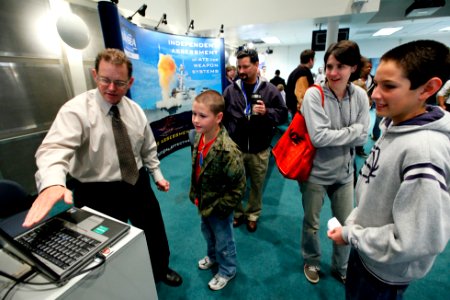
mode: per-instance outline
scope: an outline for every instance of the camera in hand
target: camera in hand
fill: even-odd
[[[258,113],[254,111],[254,107],[257,103],[258,105],[258,100],[262,100],[262,96],[260,94],[256,93],[255,93],[251,95],[251,99],[252,113],[253,115],[257,115]]]

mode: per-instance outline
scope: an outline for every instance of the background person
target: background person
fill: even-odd
[[[300,65],[290,73],[285,91],[286,93],[286,104],[293,117],[296,112],[300,110],[303,99],[306,91],[310,86],[314,84],[314,80],[311,71],[314,65],[315,55],[315,51],[307,49],[301,52],[300,57]]]
[[[372,64],[370,60],[366,57],[362,57],[362,66],[360,72],[360,76],[357,80],[353,81],[353,83],[362,87],[366,90],[369,98],[369,107],[372,107],[371,95],[375,86],[372,75],[370,73],[372,68]],[[369,156],[365,153],[363,145],[355,147],[356,155],[363,157]],[[382,118],[376,117],[374,128],[379,126],[379,122]]]
[[[353,207],[353,190],[354,147],[366,143],[370,122],[368,97],[365,90],[351,83],[351,75],[356,72],[361,62],[361,57],[358,45],[354,41],[344,40],[329,46],[324,56],[326,76],[326,81],[322,86],[325,96],[324,107],[322,107],[322,97],[317,88],[307,89],[301,110],[304,116],[311,141],[316,148],[316,152],[311,173],[307,181],[300,184],[304,214],[301,245],[304,264],[304,272],[306,279],[312,283],[319,282],[321,252],[319,240],[320,214],[326,193],[331,201],[332,213],[342,224],[350,213]],[[331,268],[332,275],[344,284],[350,247],[333,245]]]
[[[240,203],[235,212],[234,227],[246,222],[248,231],[253,232],[257,229],[257,222],[262,212],[262,193],[270,155],[270,146],[274,133],[275,127],[285,122],[287,118],[287,109],[281,95],[275,86],[266,81],[261,80],[258,74],[259,59],[258,54],[254,49],[240,51],[237,55],[237,62],[239,79],[224,90],[225,108],[223,123],[232,139],[239,147],[243,155],[246,174],[250,181],[250,192],[246,208]],[[252,107],[252,94],[257,94],[262,97]]]
[[[279,84],[276,86],[282,97],[285,103],[286,103],[286,94],[284,90],[284,86],[281,84]]]
[[[440,90],[437,95],[438,105],[442,108],[447,111],[450,111],[450,79],[446,81],[444,85]]]
[[[275,76],[269,81],[275,86],[278,86],[279,84],[283,85],[283,89],[284,88],[286,87],[286,83],[284,78],[280,77],[280,70],[277,69],[275,72]]]
[[[450,114],[435,106],[425,104],[427,99],[436,93],[450,74],[450,52],[447,46],[436,41],[422,40],[403,44],[385,53],[381,58],[375,77],[376,86],[372,95],[376,105],[377,113],[384,118],[380,124],[383,130],[383,138],[374,145],[370,156],[362,168],[356,188],[356,207],[346,221],[344,227],[340,227],[328,232],[328,236],[339,245],[350,244],[352,247],[347,274],[346,299],[400,299],[411,281],[424,277],[431,268],[438,254],[445,249],[450,237],[450,175]]]
[[[227,83],[225,87],[224,86],[224,90],[226,87],[234,82],[236,78],[236,67],[234,66],[229,65],[227,66],[226,67],[226,75]]]
[[[130,221],[135,226],[144,230],[150,254],[155,281],[161,281],[172,286],[179,286],[182,282],[181,276],[169,268],[169,247],[159,204],[150,185],[148,172],[150,172],[159,190],[168,192],[170,185],[165,179],[160,169],[155,140],[143,110],[133,101],[124,96],[133,83],[132,64],[122,51],[114,49],[106,49],[98,54],[92,74],[98,88],[91,90],[77,96],[63,105],[36,154],[37,172],[35,176],[39,194],[27,215],[23,225],[29,228],[42,220],[56,203],[62,199],[68,204],[72,204],[72,192],[66,188],[66,176],[69,172],[74,179],[74,204],[78,207],[87,206],[124,222]],[[134,158],[135,178],[130,182],[126,182],[121,168],[112,125],[112,108],[118,108],[121,121],[125,124]]]
[[[326,78],[326,77],[324,73],[323,67],[319,67],[318,70],[318,74],[316,75],[315,82],[317,84],[321,84],[325,82]]]

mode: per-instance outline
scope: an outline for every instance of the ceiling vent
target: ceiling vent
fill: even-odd
[[[264,44],[264,41],[261,39],[255,39],[251,40],[248,40],[248,42],[250,42],[254,44]]]
[[[415,0],[413,4],[412,4],[406,9],[405,14],[406,17],[424,17],[432,15],[434,13],[442,7],[445,6],[445,0]]]

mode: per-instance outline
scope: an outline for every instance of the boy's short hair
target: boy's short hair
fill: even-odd
[[[195,101],[199,103],[205,104],[214,114],[215,115],[219,114],[220,112],[224,112],[225,108],[225,101],[222,95],[216,91],[214,90],[206,90],[198,95],[194,100]]]
[[[100,61],[104,61],[115,65],[119,65],[126,64],[128,71],[128,78],[131,78],[133,69],[131,61],[127,57],[124,52],[118,49],[108,48],[107,48],[100,52],[99,52],[96,58],[95,63],[95,69],[98,73]]]
[[[403,72],[404,77],[408,79],[411,83],[410,90],[416,89],[427,82],[431,78],[436,77],[440,78],[444,84],[449,79],[450,75],[450,51],[447,46],[439,42],[431,40],[418,40],[403,44],[392,49],[387,52],[381,57],[380,61],[392,61],[396,62]]]

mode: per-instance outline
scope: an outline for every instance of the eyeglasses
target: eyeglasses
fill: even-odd
[[[112,83],[118,88],[124,88],[128,85],[129,81],[116,80],[112,80],[108,78],[99,76],[97,78],[98,85],[99,84],[106,87],[107,86],[108,86]]]

